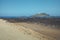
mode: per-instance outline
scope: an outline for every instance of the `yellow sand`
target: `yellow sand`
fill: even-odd
[[[32,36],[24,33],[25,32],[19,31],[16,27],[16,26],[11,25],[13,24],[7,23],[5,23],[7,22],[1,19],[0,20],[0,40],[39,40],[39,39]]]

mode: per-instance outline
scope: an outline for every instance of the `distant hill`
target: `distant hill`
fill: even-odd
[[[34,15],[31,16],[34,17],[45,17],[49,16],[49,14],[43,13],[38,13]]]

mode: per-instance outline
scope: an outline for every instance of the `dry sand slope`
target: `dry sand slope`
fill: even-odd
[[[39,40],[39,39],[32,36],[31,35],[25,34],[25,32],[24,31],[22,31],[22,28],[20,28],[21,30],[18,30],[17,26],[14,25],[12,23],[6,23],[7,22],[1,19],[0,19],[0,40]],[[21,26],[20,27],[21,27]]]
[[[0,40],[60,40],[60,30],[57,30],[44,27],[41,25],[38,26],[37,24],[24,23],[11,23],[7,22],[4,20],[0,19]]]

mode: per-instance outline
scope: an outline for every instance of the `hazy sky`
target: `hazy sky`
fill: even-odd
[[[0,0],[0,16],[28,16],[38,13],[46,13],[51,15],[60,16],[60,0]]]

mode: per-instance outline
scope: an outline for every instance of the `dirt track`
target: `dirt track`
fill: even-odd
[[[60,40],[60,30],[48,28],[38,24],[37,26],[37,24],[27,23],[11,23],[7,22],[6,24],[6,21],[2,20],[0,20],[0,40]]]

